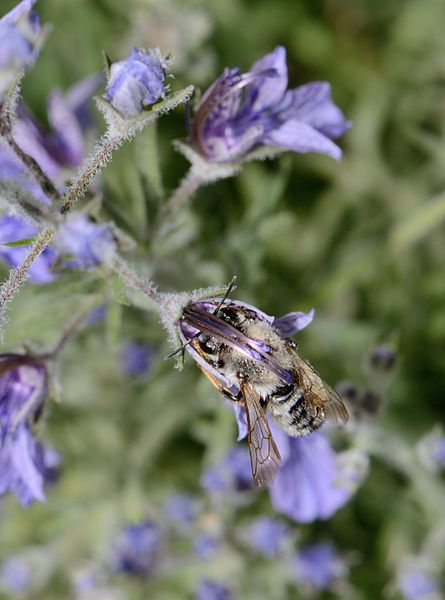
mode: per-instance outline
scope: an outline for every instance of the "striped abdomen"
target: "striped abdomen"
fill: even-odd
[[[280,386],[269,397],[268,408],[269,412],[277,423],[285,432],[294,437],[307,435],[320,427],[323,422],[325,417],[324,410],[320,407],[312,405],[305,396],[303,389],[294,384]]]

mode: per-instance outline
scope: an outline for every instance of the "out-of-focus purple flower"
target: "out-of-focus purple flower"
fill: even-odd
[[[1,245],[7,242],[12,242],[33,237],[37,235],[38,231],[36,226],[20,217],[10,216],[5,215],[0,218],[0,257],[11,267],[18,267],[29,252],[29,246],[22,246],[16,247]],[[54,275],[51,269],[56,257],[56,251],[51,247],[47,247],[38,258],[34,261],[29,270],[29,277],[32,282],[38,284],[48,283],[54,280]]]
[[[227,68],[206,92],[199,103],[191,129],[191,142],[201,155],[211,162],[232,162],[242,160],[251,149],[260,145],[270,145],[297,152],[314,152],[326,154],[336,159],[341,159],[341,149],[331,141],[341,135],[350,125],[340,110],[332,101],[330,86],[327,82],[313,82],[287,91],[288,80],[285,47],[279,47],[256,62],[248,73],[241,74],[239,68]]]
[[[232,600],[233,596],[229,588],[223,585],[211,580],[207,579],[203,579],[200,583],[198,587],[196,596],[196,600]]]
[[[64,174],[62,170],[65,167],[75,167],[81,164],[86,152],[84,137],[87,129],[92,123],[89,106],[93,93],[102,80],[102,76],[92,75],[74,84],[64,95],[59,90],[55,90],[48,96],[47,107],[48,120],[50,127],[49,131],[42,127],[27,108],[21,103],[18,108],[18,118],[14,127],[14,138],[22,149],[36,160],[48,176],[56,181],[61,179]]]
[[[72,213],[60,227],[54,239],[54,244],[59,252],[71,256],[63,265],[68,268],[88,269],[94,267],[103,262],[106,262],[111,258],[114,251],[114,241],[112,231],[108,225],[99,225],[93,222],[83,213]]]
[[[41,32],[40,24],[38,14],[31,10],[36,0],[24,0],[0,19],[0,98],[13,82],[18,73],[22,70],[32,65],[36,60],[38,53],[38,43]]]
[[[169,524],[181,529],[190,527],[190,526],[196,519],[198,511],[197,501],[193,496],[184,493],[182,494],[172,494],[167,500],[164,505],[164,510],[166,518]]]
[[[424,466],[434,473],[436,473],[445,467],[445,436],[441,426],[435,426],[433,430],[419,440],[416,446],[417,451]]]
[[[286,542],[289,538],[290,531],[286,524],[278,520],[267,516],[263,516],[252,522],[247,529],[246,536],[249,546],[259,552],[266,557],[271,558],[277,557],[281,553]]]
[[[5,591],[14,596],[24,596],[28,594],[30,590],[32,581],[32,565],[18,557],[11,557],[2,564],[0,568],[0,590]]]
[[[438,578],[420,567],[411,564],[410,566],[401,570],[398,577],[398,582],[400,590],[405,600],[438,600],[442,597],[440,593],[440,587]]]
[[[344,578],[347,574],[348,569],[344,561],[338,554],[332,544],[328,542],[320,542],[322,543],[313,544],[302,547],[295,556],[293,560],[293,568],[298,583],[304,586],[308,586],[319,589],[324,589],[328,587],[335,581]]]
[[[325,432],[317,431],[306,437],[290,437],[271,422],[271,429],[282,458],[282,465],[275,481],[269,488],[272,504],[275,509],[291,518],[297,522],[310,522],[316,519],[328,519],[341,507],[348,501],[357,488],[360,479],[356,469],[349,469],[349,463],[340,464],[337,456],[331,446]]]
[[[252,476],[249,456],[247,447],[241,446],[235,446],[230,450],[228,454],[213,467],[206,470],[201,479],[201,484],[204,489],[210,493],[225,493],[233,491],[243,491],[252,488]]]
[[[193,547],[194,551],[197,556],[201,559],[205,561],[210,560],[217,552],[219,547],[219,543],[217,539],[211,536],[207,535],[201,535],[196,538]]]
[[[122,347],[120,355],[122,369],[125,375],[129,377],[139,377],[145,375],[149,372],[152,362],[154,352],[152,347],[144,343],[130,342]]]
[[[142,112],[144,108],[154,103],[165,95],[166,89],[164,83],[166,75],[167,62],[158,49],[143,50],[135,47],[130,53],[127,59],[111,64],[106,94],[106,98],[112,105],[117,110],[126,118],[133,117]]]
[[[142,523],[127,525],[121,533],[116,539],[113,550],[113,564],[115,571],[143,577],[147,577],[153,575],[160,562],[163,544],[163,536],[158,526],[153,521],[146,521]]]
[[[47,392],[47,371],[43,363],[26,355],[5,354],[0,357],[0,495],[10,492],[14,492],[24,506],[35,500],[45,501],[43,486],[46,478],[54,466],[54,457],[41,443],[36,441],[32,435],[30,423],[36,420],[41,413]]]

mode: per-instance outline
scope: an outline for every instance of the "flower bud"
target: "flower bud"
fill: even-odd
[[[143,111],[145,107],[149,106],[165,96],[167,90],[165,84],[167,62],[158,48],[147,50],[134,48],[130,53],[127,59],[112,64],[110,68],[106,97],[113,107],[117,110],[126,118],[134,117]]]

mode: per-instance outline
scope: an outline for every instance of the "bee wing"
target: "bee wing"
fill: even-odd
[[[244,400],[247,415],[248,429],[248,442],[254,485],[259,486],[266,482],[272,483],[276,476],[280,466],[281,461],[281,457],[272,435],[267,421],[266,414],[261,405],[258,396],[252,386],[248,383],[241,384],[241,390]]]
[[[339,394],[320,377],[310,364],[298,356],[296,363],[296,370],[300,387],[304,390],[304,394],[308,401],[315,406],[322,408],[327,419],[338,422],[339,420],[345,425],[349,419],[349,414]]]

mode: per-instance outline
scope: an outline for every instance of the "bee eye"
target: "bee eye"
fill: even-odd
[[[204,352],[209,355],[213,355],[217,353],[218,349],[218,346],[212,338],[203,335],[199,338],[198,342],[200,349]]]

